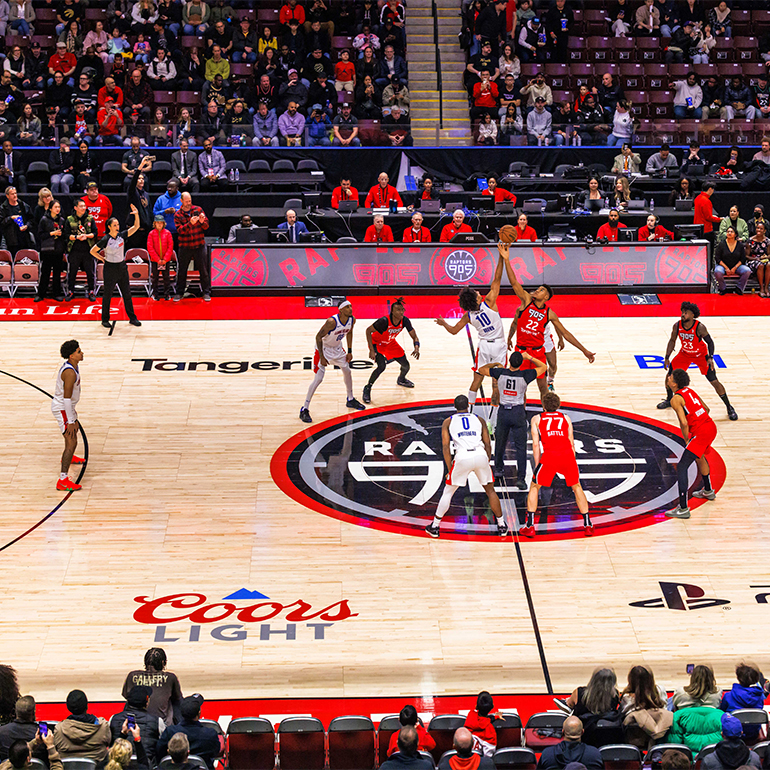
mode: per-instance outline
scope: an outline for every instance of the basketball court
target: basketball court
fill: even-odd
[[[595,537],[582,537],[567,490],[557,487],[534,542],[493,536],[479,490],[458,491],[437,542],[424,535],[442,489],[440,426],[454,396],[469,390],[471,354],[465,334],[452,337],[432,322],[432,313],[453,311],[453,296],[406,300],[423,355],[410,371],[415,390],[396,387],[397,365],[390,366],[374,387],[371,409],[347,413],[341,373],[330,368],[311,405],[312,426],[297,419],[312,374],[307,367],[325,309],[293,313],[297,303],[273,301],[273,320],[252,320],[272,313],[254,299],[239,318],[204,318],[202,302],[183,303],[175,321],[170,303],[137,303],[140,331],[120,321],[111,336],[94,320],[15,321],[1,324],[4,463],[0,468],[0,524],[3,661],[17,668],[23,688],[42,700],[63,700],[71,686],[82,687],[93,700],[118,700],[124,676],[151,646],[163,646],[185,689],[216,698],[417,696],[492,692],[563,693],[586,681],[596,663],[614,665],[621,681],[630,665],[645,661],[667,688],[684,682],[686,663],[710,662],[725,686],[739,657],[761,658],[770,624],[766,567],[770,489],[767,472],[767,306],[754,296],[721,305],[746,315],[712,315],[716,299],[695,295],[724,366],[717,371],[741,419],[731,423],[711,386],[693,368],[691,384],[711,408],[719,429],[712,466],[719,496],[683,521],[664,518],[681,440],[673,411],[655,409],[663,394],[663,368],[651,368],[664,351],[681,297],[666,299],[663,307],[622,315],[616,297],[552,301],[567,327],[598,357],[592,366],[572,347],[560,353],[556,387],[576,425],[581,473],[597,507]],[[85,354],[79,415],[88,440],[88,462],[80,490],[65,499],[54,489],[62,446],[44,391],[52,392],[62,341],[77,338]],[[365,327],[386,310],[384,301],[352,299],[356,316],[354,360],[366,367]],[[525,498],[501,485],[504,512],[516,528]],[[509,323],[517,302],[503,288],[499,308]],[[359,397],[370,371],[353,368],[355,394]]]

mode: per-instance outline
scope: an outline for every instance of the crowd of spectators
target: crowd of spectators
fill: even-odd
[[[107,8],[86,16],[86,0],[54,0],[55,18],[36,19],[31,0],[23,0],[32,17],[8,22],[9,39],[20,42],[6,47],[0,78],[0,138],[12,138],[22,145],[55,145],[65,135],[73,147],[82,141],[90,145],[127,145],[134,134],[146,145],[176,146],[181,137],[200,147],[208,137],[216,145],[241,146],[357,146],[361,144],[410,145],[411,141],[404,5],[398,0],[371,1],[289,0],[267,21],[245,0],[206,0],[112,0]],[[42,31],[52,35],[23,36]]]

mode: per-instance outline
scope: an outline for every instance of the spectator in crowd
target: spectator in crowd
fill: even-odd
[[[184,56],[178,69],[179,73],[178,80],[180,90],[192,90],[197,91],[201,90],[205,82],[205,64],[197,48],[192,47]]]
[[[402,83],[398,77],[394,76],[391,80],[390,84],[386,86],[382,92],[382,101],[383,107],[389,107],[397,104],[401,109],[402,114],[408,114],[410,105],[410,96],[408,88]]]
[[[36,18],[36,14],[31,0],[13,0],[9,5],[9,25],[11,30],[26,36],[33,34],[34,30],[32,24]],[[57,34],[61,34],[61,30],[57,30]]]
[[[289,108],[292,101],[296,104],[295,111],[304,108],[308,98],[308,87],[300,81],[297,70],[293,68],[288,70],[288,79],[286,83],[282,83],[279,89],[279,112],[284,112]]]
[[[124,90],[124,117],[127,121],[132,116],[141,123],[149,123],[154,105],[154,95],[151,87],[140,68],[136,68],[132,71],[130,79],[126,84]]]
[[[8,759],[9,749],[17,741],[28,743],[34,739],[38,731],[38,725],[36,719],[36,706],[34,698],[28,695],[19,698],[15,705],[15,719],[0,726],[0,762]],[[38,293],[35,301],[39,301],[37,297],[44,300],[50,273],[50,266],[41,294],[40,285],[38,286]],[[55,277],[54,295],[61,295],[61,287],[58,273]],[[35,752],[35,756],[44,761],[47,757],[47,753],[39,750]],[[44,279],[41,268],[40,284],[42,284]],[[61,271],[61,260],[59,266],[59,274]]]
[[[413,141],[411,134],[411,124],[408,116],[402,114],[399,104],[394,104],[391,108],[390,114],[384,117],[381,124],[383,130],[387,135],[392,146],[413,146]]]
[[[61,72],[57,71],[51,79],[47,83],[45,91],[45,99],[48,107],[53,108],[56,114],[58,123],[63,123],[67,118],[72,108],[72,96],[73,90],[66,82],[64,76]],[[7,106],[3,101],[2,112],[0,115],[5,115]]]
[[[546,104],[545,100],[542,96],[538,96],[535,101],[535,109],[527,115],[527,140],[529,145],[549,145],[552,131],[552,114],[545,109]]]
[[[491,757],[494,753],[497,743],[497,734],[493,724],[494,720],[500,716],[499,712],[495,711],[493,699],[489,691],[482,691],[477,697],[476,706],[467,714],[464,726],[472,734],[475,750],[480,751],[486,756]]]
[[[738,718],[726,714],[722,718],[722,739],[716,746],[713,752],[703,757],[701,764],[702,770],[735,770],[739,767],[745,766],[760,768],[762,763],[758,755],[747,747],[743,739],[751,740],[745,733],[745,729]]]
[[[145,172],[150,168],[152,160],[148,157],[144,157],[136,172],[131,179],[127,192],[129,207],[135,207],[139,217],[139,225],[137,229],[130,228],[126,240],[126,248],[145,248],[149,232],[152,227],[152,208],[150,204],[148,190],[148,180]]]
[[[224,129],[224,119],[223,115],[215,101],[212,101],[207,104],[206,114],[202,117],[197,125],[197,142],[202,145],[206,138],[210,138],[213,144],[224,143],[225,138]]]
[[[603,204],[604,198],[600,189],[600,183],[598,178],[594,176],[589,179],[587,189],[580,192],[578,196],[578,200],[581,206],[585,209],[593,209],[597,210],[601,208]]]
[[[107,48],[109,41],[109,37],[104,28],[104,23],[101,19],[94,22],[94,28],[88,31],[83,41],[83,45],[86,50],[92,47],[94,48],[94,52],[102,60],[103,64],[108,63],[109,59],[107,52]]]
[[[199,274],[204,301],[211,301],[211,287],[209,266],[205,248],[205,232],[209,226],[208,218],[200,207],[193,205],[190,193],[183,193],[181,205],[175,216],[175,223],[178,237],[179,251],[176,293],[174,301],[180,301],[186,292],[187,284],[187,273],[191,260]],[[212,769],[214,757],[220,752],[212,754],[209,748],[209,741],[200,735],[197,726],[186,731],[191,741],[191,747],[194,753],[202,756]],[[199,695],[200,703],[196,697],[183,699],[181,707],[182,727],[186,724],[197,724],[202,699]],[[161,737],[158,747],[158,757],[165,756],[165,745],[170,737],[173,727],[168,727]],[[200,739],[205,755],[195,749],[194,736]],[[206,731],[211,728],[199,728]],[[196,711],[193,704],[197,705]]]
[[[517,237],[515,241],[526,241],[535,242],[538,237],[534,228],[528,224],[528,218],[526,214],[520,213],[517,219],[516,230]]]
[[[200,37],[204,34],[207,28],[210,15],[210,9],[209,5],[201,0],[189,0],[183,7],[182,15],[183,31],[184,35],[196,35]]]
[[[415,727],[408,725],[401,728],[398,734],[397,743],[398,751],[380,765],[381,770],[432,770],[434,764],[431,759],[424,758],[418,753],[419,737]]]
[[[189,141],[185,138],[180,138],[179,143],[180,149],[171,155],[172,174],[174,179],[179,181],[179,188],[183,191],[198,192],[200,188],[200,181],[198,175],[198,161],[196,155],[189,150]],[[169,226],[168,220],[166,225]]]
[[[165,725],[159,717],[148,713],[147,708],[152,691],[152,689],[143,685],[134,685],[126,698],[126,703],[122,711],[113,715],[109,723],[113,743],[124,735],[123,727],[129,716],[133,718],[139,730],[141,743],[148,757],[154,757],[156,752],[156,746],[161,733],[165,729]],[[153,285],[157,286],[157,277],[153,275]],[[173,243],[168,253],[173,249]]]
[[[647,160],[645,169],[648,174],[653,174],[662,171],[673,174],[678,171],[679,165],[677,159],[671,152],[669,143],[663,143],[660,148],[659,152],[652,154]]]
[[[228,60],[222,56],[222,51],[219,45],[212,46],[212,56],[206,60],[205,69],[205,79],[210,82],[214,81],[217,75],[221,76],[223,85],[228,88],[229,84],[228,79],[230,76],[230,64]]]
[[[278,127],[280,134],[282,144],[288,147],[301,146],[305,125],[305,118],[298,110],[298,105],[296,101],[292,100],[288,104],[287,110],[281,114],[278,120]]]
[[[667,693],[655,683],[654,675],[650,669],[644,666],[633,666],[629,671],[627,685],[622,694],[620,710],[624,717],[623,725],[627,742],[642,748],[646,748],[661,740],[672,724],[672,714],[666,707]]]
[[[752,90],[749,85],[744,84],[742,77],[739,74],[731,78],[730,84],[726,86],[724,93],[724,106],[721,110],[721,117],[725,120],[731,121],[736,118],[744,118],[747,120],[754,120],[756,114],[756,110],[754,106],[754,98]]]
[[[370,75],[366,75],[357,87],[355,95],[355,110],[356,114],[359,119],[380,119],[382,115],[382,95]]]
[[[574,690],[566,701],[567,705],[572,711],[574,715],[583,721],[584,727],[583,742],[593,746],[592,731],[596,729],[597,717],[609,718],[618,711],[620,701],[615,671],[611,668],[598,667],[593,672],[587,686],[579,687]]]
[[[644,0],[643,4],[636,10],[634,28],[634,34],[637,36],[650,36],[659,34],[660,28],[660,12],[658,8],[654,6],[654,0]]]
[[[0,35],[4,38],[6,33],[10,11],[8,0],[0,0]]]
[[[232,60],[236,63],[244,62],[249,63],[253,63],[257,61],[258,38],[256,32],[251,29],[251,22],[247,16],[243,16],[240,20],[238,29],[234,32],[232,40]]]
[[[465,726],[455,730],[453,741],[453,747],[456,753],[454,756],[443,755],[438,766],[439,770],[466,770],[471,767],[475,770],[494,770],[495,764],[489,756],[479,756],[475,753],[475,743],[473,734]]]
[[[89,181],[95,181],[98,175],[96,162],[90,152],[89,142],[83,137],[77,145],[77,151],[73,153],[73,169],[75,174],[76,184],[79,191],[84,192]]]
[[[642,241],[662,241],[673,240],[674,236],[673,232],[669,231],[659,224],[659,220],[653,213],[647,216],[646,224],[639,229],[637,236],[637,240]]]
[[[288,209],[285,215],[285,221],[279,224],[277,229],[286,231],[286,240],[290,243],[299,243],[301,239],[301,235],[308,232],[307,226],[302,222],[298,221],[296,212],[292,209]]]
[[[224,157],[220,151],[213,147],[213,143],[210,138],[206,138],[203,143],[203,152],[199,154],[198,161],[201,190],[206,191],[214,187],[220,191],[226,190],[227,184],[227,178]]]
[[[214,10],[218,10],[216,6],[212,9],[210,20],[210,25],[206,34],[206,50],[210,57],[214,45],[219,45],[222,57],[227,58],[232,55],[233,43],[233,33],[223,18],[213,19]],[[275,49],[276,45],[271,46]],[[271,39],[275,42],[274,38]]]
[[[158,48],[155,57],[152,61],[147,71],[147,76],[152,88],[157,89],[172,90],[178,76],[175,64],[167,55],[166,49]]]
[[[562,770],[569,764],[573,762],[579,762],[589,770],[603,770],[604,766],[599,749],[582,743],[583,722],[575,715],[567,717],[564,721],[562,729],[563,740],[556,744],[546,747],[542,752],[537,766],[538,770]]]
[[[141,148],[140,139],[136,134],[130,137],[130,146],[123,156],[121,166],[121,170],[126,176],[124,180],[124,188],[128,187],[132,177],[136,174],[138,169],[144,158],[149,157],[149,153],[145,150]],[[150,160],[150,167],[146,170],[150,171],[152,165]]]
[[[172,761],[167,767],[171,770],[194,770],[195,766],[187,761],[190,752],[189,741],[186,735],[182,732],[178,732],[169,740],[168,747],[168,751]]]
[[[252,219],[247,213],[241,216],[239,223],[230,227],[226,243],[232,243],[236,242],[236,233],[240,230],[250,230],[258,229],[257,226],[252,223]]]
[[[124,97],[122,89],[117,86],[114,78],[108,76],[104,81],[104,85],[99,90],[97,94],[97,103],[99,107],[105,106],[107,99],[111,99],[117,108],[122,110],[124,102]]]
[[[553,97],[551,88],[545,82],[545,78],[543,73],[539,72],[536,76],[520,89],[520,93],[522,97],[527,97],[527,108],[531,110],[535,107],[536,103],[538,97],[542,97],[544,101],[545,105],[553,105]]]
[[[166,670],[167,658],[165,651],[161,648],[149,648],[145,654],[144,659],[144,669],[130,671],[123,685],[122,696],[126,698],[131,689],[136,685],[142,685],[149,686],[153,691],[147,708],[148,712],[161,718],[167,726],[180,719],[180,708],[182,697],[181,687],[177,676],[172,672]]]
[[[595,144],[606,145],[606,117],[600,106],[595,103],[594,95],[589,93],[581,105],[576,111],[575,116],[577,124],[578,143],[588,145]]]
[[[373,224],[368,227],[365,234],[364,242],[394,242],[394,237],[390,227],[384,224],[384,217],[380,214],[376,214],[373,219]]]
[[[737,682],[733,684],[731,689],[724,692],[720,707],[723,711],[730,712],[740,709],[747,708],[762,709],[764,702],[764,691],[761,683],[763,679],[761,671],[756,664],[746,661],[741,661],[735,668]],[[748,725],[744,736],[749,740],[754,740],[759,732],[758,726]],[[747,728],[756,728],[751,730]]]
[[[41,218],[48,212],[53,201],[53,195],[50,189],[46,187],[39,188],[37,204],[32,214],[33,233],[35,232]]]
[[[66,706],[71,715],[58,723],[54,732],[54,743],[62,758],[79,758],[92,759],[98,763],[106,757],[111,740],[110,728],[105,720],[88,713],[88,699],[81,690],[73,690],[67,695]],[[90,249],[94,242],[93,231],[83,220],[91,217],[86,214],[82,201],[77,201],[73,217],[79,221],[74,228],[68,221],[69,227],[65,227],[65,236],[69,231],[69,238],[75,237],[75,243],[85,245],[78,249],[78,256],[82,250],[91,263],[89,281],[89,295],[93,294],[93,258],[90,254]],[[73,263],[80,261],[72,258],[76,255],[74,245],[69,252],[70,269],[68,286],[71,293],[77,269],[73,270]],[[80,230],[82,222],[83,231],[74,235],[74,230]],[[94,301],[90,296],[88,301]],[[90,271],[86,268],[87,276]]]
[[[625,142],[622,146],[620,155],[615,156],[612,169],[612,173],[639,173],[641,169],[641,156],[633,151],[631,143]]]
[[[770,87],[767,74],[764,72],[758,75],[756,84],[753,89],[754,96],[754,100],[753,104],[756,111],[756,117],[759,119],[770,119]]]
[[[411,216],[411,226],[404,230],[402,238],[402,242],[432,242],[432,237],[428,228],[423,226],[423,215],[418,211]],[[431,751],[435,746],[435,742],[427,733],[422,724],[415,721],[413,724],[416,728],[420,736],[420,750]],[[404,719],[411,720],[411,710],[405,715],[406,709],[414,709],[414,706],[406,706],[401,712],[399,718],[402,725],[408,724],[412,724],[410,721],[404,721]],[[389,754],[395,750],[396,734],[394,733],[391,739],[388,751]],[[416,709],[414,712],[414,719],[417,720]]]
[[[499,75],[496,59],[492,54],[491,43],[486,40],[482,42],[480,53],[472,58],[466,66],[464,74],[464,81],[467,89],[472,95],[474,86],[481,78],[481,73],[486,70],[490,75],[491,81],[496,81]],[[377,80],[378,85],[382,84],[382,80]]]
[[[64,295],[61,283],[61,274],[63,267],[63,257],[65,246],[64,229],[65,221],[61,214],[61,205],[59,201],[53,200],[47,212],[41,217],[37,232],[37,242],[39,246],[41,264],[39,284],[35,302],[45,300],[49,283],[52,281],[52,293],[57,302],[64,302]],[[2,758],[2,737],[0,737],[0,758]],[[32,721],[34,722],[34,701],[33,699]]]
[[[362,57],[366,48],[371,48],[373,53],[381,48],[381,43],[378,36],[372,30],[370,24],[364,24],[360,33],[356,35],[353,41],[353,48],[357,51],[359,59]]]
[[[77,85],[72,96],[72,103],[80,101],[85,105],[86,109],[85,114],[86,120],[90,123],[94,122],[98,105],[98,91],[92,84],[88,73],[81,73],[78,77]]]
[[[484,112],[481,116],[481,121],[478,126],[478,130],[476,142],[477,145],[495,146],[497,142],[498,129],[497,124],[493,121],[492,116],[489,112]]]
[[[152,272],[152,296],[155,301],[161,300],[160,287],[160,274],[163,273],[163,296],[166,301],[170,300],[172,295],[172,286],[170,274],[170,265],[174,258],[174,246],[172,234],[166,229],[166,221],[162,213],[154,216],[153,227],[149,233],[147,240],[147,250],[150,256]],[[165,724],[162,719],[158,718],[159,724],[159,729],[165,729]],[[169,743],[168,751],[171,751],[171,742],[177,737],[174,736]]]
[[[707,22],[711,26],[715,36],[722,36],[729,39],[732,35],[731,24],[731,10],[725,0],[720,0],[717,6],[709,9],[706,16]]]
[[[30,742],[22,740],[15,741],[9,748],[7,760],[0,764],[1,770],[28,770],[32,767],[31,760],[34,755],[46,754],[46,763],[51,770],[63,770],[61,759],[54,742],[54,733],[49,731],[44,738],[38,731]]]
[[[48,64],[48,70],[49,74],[48,85],[52,85],[55,72],[61,72],[70,89],[74,87],[74,81],[73,77],[77,64],[77,60],[74,54],[68,51],[64,41],[59,41],[56,45],[56,51],[50,58]]]
[[[671,702],[673,711],[693,707],[707,706],[718,708],[722,697],[722,691],[717,685],[712,666],[704,664],[694,665],[690,678],[689,684],[674,690]],[[737,233],[733,231],[732,240],[736,239]]]
[[[390,200],[395,200],[398,207],[403,207],[403,203],[401,198],[395,187],[389,185],[389,177],[385,172],[381,172],[378,177],[378,184],[371,188],[365,200],[365,208],[385,208],[389,206]]]
[[[160,215],[164,216],[167,230],[170,234],[176,234],[175,217],[176,213],[181,206],[182,200],[181,194],[179,191],[179,181],[177,177],[172,177],[167,183],[166,192],[157,199],[153,208],[153,215],[156,216]]]
[[[328,116],[321,105],[317,103],[312,106],[311,111],[305,122],[305,127],[308,146],[331,146],[331,141],[329,137],[329,133],[332,126]]]
[[[363,52],[363,56],[359,58],[356,64],[356,82],[360,84],[367,76],[371,77],[373,83],[380,77],[381,70],[379,61],[375,57],[371,47],[366,47]]]
[[[611,204],[621,211],[627,211],[629,202],[631,199],[631,190],[628,178],[624,176],[619,176],[615,182],[613,191],[610,197]]]
[[[555,3],[550,6],[545,16],[545,25],[552,54],[552,60],[559,62],[567,62],[568,39],[574,24],[574,14],[571,8],[566,4],[566,0],[555,0]]]
[[[18,193],[16,187],[10,186],[5,189],[6,200],[0,205],[0,226],[7,250],[14,256],[17,250],[31,248],[33,244],[30,228],[33,224],[32,212],[29,206],[18,198]]]
[[[694,189],[691,184],[690,180],[686,177],[681,177],[675,184],[674,188],[669,195],[668,203],[672,208],[676,200],[693,200],[694,194]]]
[[[633,135],[634,121],[631,111],[631,105],[628,101],[622,100],[616,104],[615,110],[612,121],[612,131],[607,139],[607,146],[614,146],[625,143],[630,141]]]
[[[770,164],[770,139],[767,137],[762,137],[760,150],[752,156],[752,161],[766,164]]]
[[[44,87],[48,73],[48,66],[49,56],[42,48],[39,41],[33,41],[25,57],[25,77],[22,83],[22,89],[41,89]],[[2,25],[2,21],[0,21],[0,26]]]
[[[499,92],[500,105],[498,113],[501,117],[506,115],[508,106],[512,106],[518,109],[521,105],[521,95],[516,80],[513,75],[508,74],[502,79],[503,83],[498,86]]]
[[[498,140],[500,145],[508,145],[512,137],[521,136],[523,128],[523,120],[515,105],[509,104],[506,109],[505,113],[500,119],[500,126],[498,134]]]
[[[350,178],[344,175],[340,180],[340,185],[332,191],[331,206],[334,209],[338,209],[340,200],[353,200],[357,202],[359,201],[359,192],[356,188],[352,187]]]
[[[721,224],[721,218],[714,213],[711,198],[715,189],[715,182],[707,180],[702,183],[701,193],[695,198],[694,205],[694,224],[703,224],[706,237],[713,241],[713,224]]]
[[[692,35],[692,42],[690,50],[690,58],[694,64],[708,64],[711,52],[716,45],[716,39],[712,33],[711,25],[707,24],[701,29],[694,29]]]
[[[623,88],[619,83],[615,83],[611,73],[605,72],[599,85],[592,88],[591,92],[594,96],[597,105],[603,110],[608,120],[613,114],[616,104],[625,99]]]
[[[468,224],[464,223],[465,215],[463,209],[456,209],[453,213],[451,221],[443,227],[440,236],[440,242],[448,242],[452,240],[454,236],[461,232],[472,232],[472,228]]]
[[[683,63],[685,56],[689,54],[693,44],[692,34],[693,32],[693,24],[691,20],[687,19],[680,25],[675,25],[672,31],[672,35],[670,43],[666,50],[664,59],[666,63]]]
[[[739,216],[739,210],[737,205],[732,205],[727,216],[721,219],[717,236],[717,243],[721,242],[724,238],[728,227],[733,227],[737,234],[738,239],[744,242],[748,240],[749,235],[747,222]]]
[[[755,204],[753,213],[754,215],[752,219],[748,221],[748,227],[749,235],[752,236],[756,233],[756,227],[759,222],[765,223],[767,229],[766,221],[764,218],[764,206],[761,204]]]
[[[705,160],[700,153],[700,146],[697,140],[694,139],[690,141],[688,154],[685,157],[682,163],[681,170],[682,173],[689,173],[691,165],[692,166],[700,167],[705,166]]]
[[[98,111],[96,120],[97,124],[97,135],[95,140],[96,144],[104,146],[120,146],[122,142],[121,132],[124,127],[124,121],[120,108],[115,105],[111,98],[108,98],[105,103]],[[77,102],[73,128],[76,137],[82,134],[84,124],[87,130],[88,125],[85,113],[79,110],[79,106],[83,106],[81,102]]]
[[[697,82],[697,77],[695,73],[691,71],[687,76],[685,80],[680,80],[676,81],[672,84],[675,91],[674,104],[674,114],[677,119],[695,119],[700,120],[702,116],[702,111],[703,93],[701,87]]]
[[[166,755],[169,742],[174,735],[181,732],[187,736],[189,743],[189,750],[206,761],[208,767],[213,770],[215,760],[221,753],[221,746],[216,731],[200,723],[200,712],[203,699],[202,695],[194,695],[183,699],[181,705],[181,724],[168,726],[159,739],[156,756],[159,760]],[[203,252],[202,240],[203,223],[208,224],[201,209],[192,205],[190,195],[185,193],[185,203],[178,214],[178,229],[180,233],[186,232],[190,225],[201,232],[201,247],[196,247],[198,251]],[[199,258],[195,264],[204,268],[201,272],[202,281],[204,271],[208,276],[208,270],[204,260]],[[187,267],[185,264],[182,291],[185,287]],[[177,299],[181,299],[180,286],[177,285]],[[180,276],[182,267],[182,255],[180,251]],[[193,218],[196,222],[192,223]]]
[[[552,114],[552,130],[553,142],[555,146],[560,146],[569,145],[572,140],[576,144],[580,144],[579,136],[573,129],[576,119],[569,101],[565,101],[554,105],[555,109]]]
[[[25,77],[25,59],[19,46],[13,46],[3,64],[3,69],[10,72],[13,84],[17,87],[21,87]]]
[[[254,138],[253,119],[246,106],[244,101],[237,99],[232,105],[230,110],[225,115],[224,127],[229,146],[246,146],[255,145]]]
[[[494,175],[487,175],[487,188],[482,191],[482,195],[488,195],[494,197],[495,202],[501,202],[510,201],[515,207],[516,203],[516,196],[512,193],[498,185],[498,178]]]
[[[333,74],[333,69],[329,60],[324,54],[323,50],[319,47],[315,47],[311,52],[310,56],[307,57],[303,66],[302,75],[303,84],[309,89],[311,84],[315,82],[319,74],[323,73],[329,79]]]
[[[708,75],[702,85],[703,100],[702,101],[702,116],[704,120],[709,118],[714,119],[720,115],[724,102],[724,88],[721,82],[713,75]]]
[[[335,88],[338,92],[345,91],[353,93],[355,89],[355,67],[354,63],[350,61],[350,54],[349,50],[345,49],[340,52],[338,61],[335,65],[334,71],[335,79]]]
[[[755,233],[747,242],[745,248],[745,257],[747,266],[756,274],[760,285],[760,297],[765,298],[770,297],[768,286],[770,282],[770,239],[766,234],[766,227],[764,221],[758,221],[755,226]],[[750,672],[742,671],[738,683],[733,685],[733,689],[724,695],[721,706],[725,710],[735,710],[735,708],[759,708],[755,706],[733,706],[734,703],[757,701],[754,685],[741,684],[741,681],[750,682],[754,675]],[[746,725],[747,736],[755,733],[754,726]]]
[[[711,746],[721,740],[722,720],[724,714],[717,708],[709,706],[693,706],[677,710],[673,716],[673,723],[666,737],[667,742],[688,746],[695,756],[707,746]]]
[[[271,146],[276,147],[279,145],[278,134],[278,119],[274,109],[269,109],[267,103],[262,101],[258,105],[253,120],[253,127],[255,142],[256,146]]]
[[[313,105],[320,104],[322,110],[330,120],[338,102],[337,93],[333,85],[329,83],[325,73],[319,72],[315,80],[308,90],[308,102]]]
[[[71,187],[75,184],[73,154],[70,150],[68,137],[62,135],[60,139],[58,148],[51,151],[48,158],[48,165],[51,172],[51,188],[54,195],[59,194],[69,194]]]
[[[613,208],[609,210],[608,218],[608,222],[602,224],[598,230],[596,238],[601,241],[618,242],[618,229],[625,228],[625,224],[619,221],[619,212],[617,208]]]
[[[14,150],[13,144],[10,139],[5,139],[2,144],[2,153],[0,156],[0,176],[6,184],[14,185],[22,195],[27,192],[27,186],[26,177],[22,170],[22,157],[20,152]]]
[[[496,83],[492,82],[489,71],[483,69],[480,74],[480,80],[474,84],[472,93],[473,101],[473,106],[470,110],[470,116],[472,121],[478,120],[485,114],[497,112],[499,91]]]
[[[81,198],[86,204],[89,214],[93,217],[95,224],[98,237],[102,238],[105,233],[106,222],[112,215],[112,206],[111,202],[107,196],[100,193],[96,181],[89,181],[86,186],[86,195]]]
[[[514,46],[510,42],[506,42],[502,47],[500,56],[498,62],[498,68],[501,80],[509,75],[516,79],[521,75],[521,66],[520,61],[515,52]]]
[[[746,285],[752,273],[752,269],[745,263],[745,244],[738,239],[736,229],[729,225],[725,231],[724,238],[718,243],[714,253],[714,274],[720,295],[727,293],[725,277],[738,278],[736,291],[740,296],[744,293]],[[678,690],[674,695],[674,706],[677,707],[677,701],[687,703],[687,695],[698,705],[714,706],[714,700],[718,708],[722,695],[721,690],[707,691],[701,692],[705,686],[699,684],[694,696],[684,687],[684,694],[677,699]],[[706,676],[702,674],[701,679],[706,680]],[[695,699],[695,695],[700,695],[699,699]],[[713,670],[710,677],[713,679]],[[699,668],[711,668],[703,666]],[[694,687],[692,681],[690,687]],[[700,700],[704,701],[701,705]],[[716,688],[715,681],[713,685]]]
[[[357,118],[352,115],[352,107],[350,103],[343,103],[340,107],[339,113],[332,122],[333,146],[361,146],[361,142],[358,136],[359,131]]]
[[[535,17],[521,25],[518,38],[518,52],[520,60],[524,63],[528,63],[532,61],[544,62],[546,59],[546,34],[542,26],[539,18]]]

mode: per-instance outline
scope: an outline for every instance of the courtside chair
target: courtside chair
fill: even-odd
[[[764,741],[759,743],[752,747],[752,749],[759,757],[763,761],[769,745],[770,745],[770,742]]]
[[[172,167],[170,162],[159,160],[154,163],[152,168],[149,172],[149,184],[150,190],[155,191],[165,190],[169,179],[172,177]]]
[[[326,757],[325,744],[325,733],[323,725],[319,719],[311,717],[288,717],[281,721],[278,727],[278,735],[279,747],[278,754],[281,770],[324,770]]]
[[[739,709],[732,712],[732,716],[736,717],[744,727],[748,725],[753,726],[758,726],[760,730],[760,736],[766,735],[768,720],[768,714],[762,709]]]
[[[13,282],[12,278],[13,274],[13,259],[11,254],[6,250],[0,250],[0,290],[7,291],[11,297],[13,294]]]
[[[601,747],[600,751],[604,765],[605,770],[640,770],[642,766],[643,760],[642,752],[638,747],[628,744],[609,744]]]
[[[525,729],[525,745],[538,752],[549,746],[559,743],[562,739],[562,731],[563,723],[567,715],[564,711],[546,711],[531,715],[527,722]]]
[[[278,172],[295,172],[295,168],[294,164],[291,160],[287,159],[278,159],[273,162],[272,171],[277,173]]]
[[[14,258],[13,271],[13,294],[15,295],[19,288],[30,288],[36,291],[39,283],[40,263],[40,257],[38,252],[33,249],[20,249],[16,254]],[[25,258],[31,260],[32,264],[21,264],[21,260]]]
[[[400,731],[401,727],[398,715],[390,715],[382,718],[379,723],[377,730],[378,764],[381,764],[387,760],[387,752],[392,735]],[[336,242],[357,243],[357,239],[346,236]]]
[[[428,727],[428,732],[435,741],[436,745],[431,753],[436,764],[442,755],[453,748],[454,732],[465,724],[465,717],[458,714],[446,714],[444,715],[437,715],[432,718]]]
[[[374,724],[370,718],[365,716],[341,716],[332,719],[328,729],[328,754],[329,770],[374,770],[376,756]]]
[[[522,743],[522,722],[518,713],[504,712],[501,717],[493,722],[497,735],[497,748],[500,749],[508,747],[520,747]]]
[[[207,770],[207,766],[204,759],[197,755],[189,755],[186,761],[195,767],[203,768],[203,770]],[[160,762],[158,766],[159,770],[168,770],[173,764],[173,760],[170,755],[166,755]],[[65,770],[67,770],[66,765],[65,766]]]
[[[140,248],[132,248],[126,251],[125,257],[129,275],[129,286],[136,287],[144,289],[149,297],[152,292],[150,265],[150,256],[146,249]],[[221,727],[215,722],[218,734],[223,734]],[[133,261],[136,256],[143,260],[141,264]],[[204,721],[208,724],[214,720],[199,720],[203,723]]]
[[[229,770],[273,770],[275,763],[275,737],[272,723],[267,719],[259,717],[235,718],[229,723],[227,731],[228,745],[228,762]]]
[[[700,768],[702,762],[704,758],[715,751],[717,744],[711,744],[701,749],[697,755],[694,764],[694,768]]]
[[[535,770],[537,763],[537,756],[531,748],[519,746],[513,747],[498,748],[493,755],[493,760],[497,770]]]
[[[100,187],[103,191],[122,192],[125,175],[122,170],[120,161],[108,161],[103,164],[100,181]]]
[[[270,166],[268,161],[264,159],[257,159],[250,161],[247,172],[260,173],[270,173]]]
[[[51,173],[46,161],[34,161],[29,164],[26,173],[27,184],[29,188],[39,188],[50,184],[51,177]]]
[[[648,750],[645,759],[645,766],[649,766],[656,770],[660,770],[661,766],[661,760],[663,753],[668,750],[674,750],[679,751],[685,755],[692,764],[693,760],[693,753],[690,748],[683,744],[676,744],[664,743],[655,746]]]
[[[64,770],[95,770],[97,765],[94,760],[83,758],[65,758],[61,760]]]

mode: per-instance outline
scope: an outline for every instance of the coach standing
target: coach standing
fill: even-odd
[[[139,213],[137,207],[132,204],[130,208],[131,212],[134,216],[134,223],[128,230],[120,231],[119,226],[119,220],[115,217],[111,217],[106,223],[106,234],[91,249],[91,255],[104,263],[104,290],[102,304],[102,327],[111,328],[110,319],[110,304],[116,285],[120,291],[129,320],[130,324],[138,327],[142,325],[134,311],[130,289],[128,269],[125,260],[126,242],[140,227]]]
[[[188,268],[190,261],[194,261],[195,269],[199,272],[204,301],[211,301],[211,295],[210,272],[205,250],[205,232],[209,226],[209,221],[201,208],[192,204],[191,194],[184,192],[181,197],[181,205],[174,218],[178,236],[179,250],[176,293],[174,301],[180,301],[183,297],[186,290]]]
[[[711,198],[715,189],[715,184],[711,181],[706,180],[702,186],[702,192],[695,198],[694,205],[694,224],[699,224],[703,225],[705,238],[710,241],[713,248],[714,244],[713,224],[721,224],[721,218],[714,214]]]

